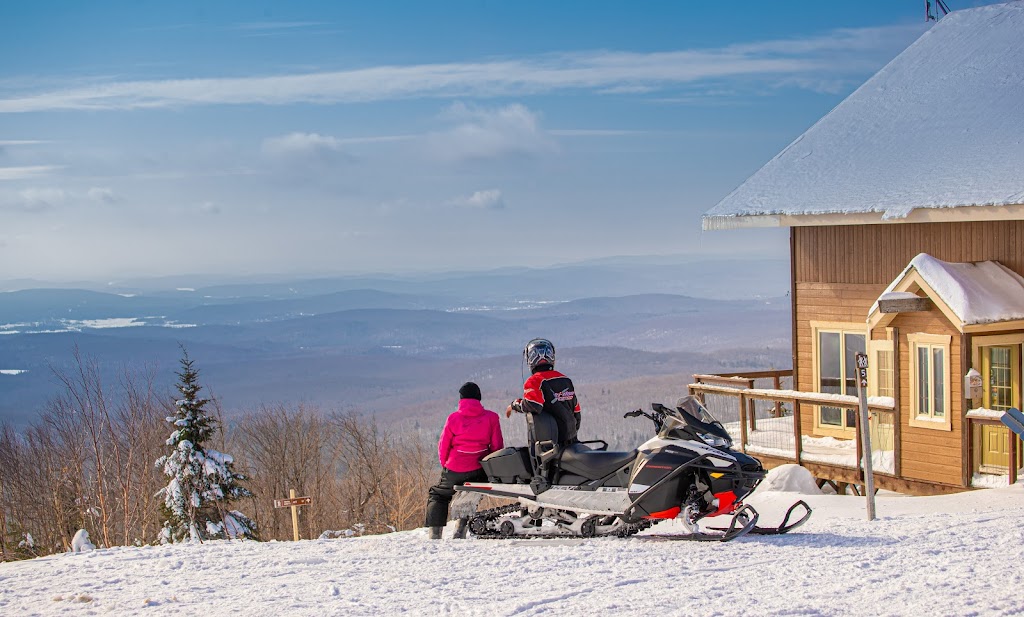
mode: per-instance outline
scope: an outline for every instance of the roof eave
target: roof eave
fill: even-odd
[[[702,217],[703,229],[707,231],[711,230],[766,227],[835,226],[852,225],[945,222],[961,222],[1015,220],[1024,220],[1024,203],[1010,205],[986,205],[923,207],[914,208],[905,216],[899,217],[878,212],[807,213],[803,214],[751,214],[740,216],[729,216],[706,214]]]

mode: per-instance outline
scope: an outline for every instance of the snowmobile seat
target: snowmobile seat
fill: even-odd
[[[631,451],[609,451],[593,450],[580,442],[566,447],[561,454],[560,467],[563,471],[582,476],[590,480],[602,478],[614,472],[634,460],[639,452],[635,449]]]

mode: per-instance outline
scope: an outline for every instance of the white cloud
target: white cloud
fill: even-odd
[[[46,176],[54,171],[62,168],[61,166],[45,165],[38,165],[36,166],[0,167],[0,181],[9,180],[19,180],[36,178]]]
[[[8,210],[17,210],[31,212],[41,212],[53,209],[65,202],[67,195],[63,189],[55,188],[29,188],[0,196],[0,208]]]
[[[314,156],[337,153],[342,151],[341,141],[333,137],[325,136],[314,133],[304,133],[294,132],[289,134],[264,140],[262,147],[262,152],[273,157]]]
[[[497,189],[489,189],[474,192],[471,196],[458,198],[449,203],[453,205],[463,207],[483,209],[502,209],[506,205],[501,191]]]
[[[557,151],[557,143],[541,128],[538,116],[521,104],[513,104],[499,109],[487,109],[456,103],[446,110],[442,117],[457,121],[457,125],[446,131],[429,134],[425,138],[428,156],[450,162],[497,159],[513,156],[536,156]]]
[[[95,202],[108,205],[113,204],[118,200],[112,189],[101,187],[92,187],[87,192],[88,198]]]
[[[355,159],[343,149],[342,141],[334,137],[311,133],[294,132],[289,134],[266,139],[261,146],[261,151],[265,158],[276,166],[277,170],[292,178],[330,177],[324,175],[335,173],[340,165],[353,161]]]
[[[130,109],[225,104],[255,104],[278,105],[298,103],[330,104],[430,97],[458,98],[469,97],[521,96],[567,90],[590,90],[612,92],[642,92],[728,78],[761,78],[782,79],[797,76],[824,76],[873,70],[919,35],[924,25],[840,30],[813,37],[762,42],[718,48],[646,53],[604,51],[556,54],[513,60],[371,67],[356,70],[232,78],[177,79],[141,81],[100,81],[0,100],[0,113],[66,109]]]

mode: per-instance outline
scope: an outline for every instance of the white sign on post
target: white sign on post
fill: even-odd
[[[867,520],[874,520],[875,514],[873,467],[868,408],[867,401],[867,379],[868,357],[863,353],[857,353],[856,358],[856,365],[858,369],[858,375],[859,419],[863,454],[864,486],[867,503]]]

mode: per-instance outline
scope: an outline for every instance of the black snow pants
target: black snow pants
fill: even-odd
[[[455,493],[454,486],[469,482],[487,482],[487,476],[483,469],[479,469],[467,472],[457,472],[443,468],[439,483],[431,487],[428,492],[428,499],[426,511],[426,527],[444,527],[448,519],[448,511],[450,503]]]

